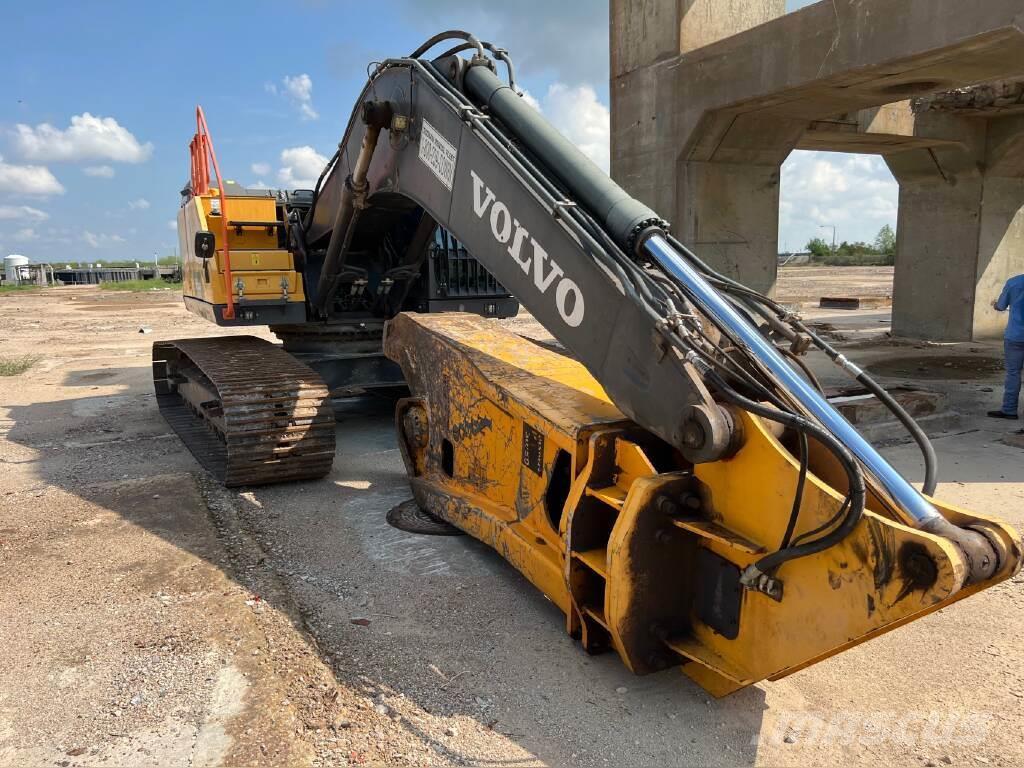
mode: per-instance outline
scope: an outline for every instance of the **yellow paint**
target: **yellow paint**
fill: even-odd
[[[790,513],[799,463],[757,418],[742,413],[744,444],[733,458],[692,468],[677,458],[668,467],[662,443],[624,418],[581,364],[472,315],[402,315],[390,322],[384,351],[402,365],[415,397],[404,406],[422,409],[427,426],[427,440],[418,446],[403,432],[403,451],[417,502],[495,549],[566,613],[566,628],[591,652],[613,647],[631,670],[640,674],[675,665],[716,696],[767,678],[776,679],[1010,577],[1020,566],[1021,538],[1005,525],[939,503],[939,508],[960,526],[988,520],[1012,556],[989,582],[963,587],[966,566],[956,547],[946,540],[911,529],[876,511],[869,511],[848,538],[821,553],[784,564],[775,575],[785,583],[781,602],[748,590],[740,595],[737,636],[728,640],[699,615],[693,596],[714,574],[696,569],[698,550],[713,552],[725,568],[741,569],[779,546]],[[810,530],[834,515],[844,493],[826,482],[833,469],[814,451],[796,533]],[[908,587],[901,565],[907,547],[927,555],[935,567],[935,580],[927,587]],[[529,434],[543,434],[540,474],[530,467]],[[702,499],[697,512],[667,508],[662,499],[680,501],[689,493]],[[558,456],[568,456],[569,475],[558,479]],[[446,442],[450,445],[451,475],[445,470]],[[552,510],[553,493],[561,504]]]
[[[241,298],[255,301],[282,300],[287,285],[287,302],[303,304],[305,300],[302,276],[296,269],[293,256],[288,250],[279,248],[277,229],[268,232],[267,227],[244,227],[241,231],[229,226],[228,232],[232,277],[231,291],[237,303],[241,291]],[[205,195],[194,197],[178,210],[179,251],[184,255],[183,262],[184,295],[217,306],[226,306],[227,298],[224,276],[224,256],[222,246],[222,229],[220,216],[210,213],[217,199],[217,189]],[[276,199],[269,197],[228,197],[225,202],[229,221],[277,221]],[[200,230],[214,233],[217,243],[215,256],[205,263],[194,254],[194,236]]]

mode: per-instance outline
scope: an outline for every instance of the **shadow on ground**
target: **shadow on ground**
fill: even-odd
[[[642,678],[631,676],[612,653],[591,658],[565,633],[562,613],[493,551],[468,537],[422,537],[392,529],[385,521],[386,510],[410,496],[394,437],[390,402],[376,398],[348,404],[339,416],[337,453],[332,474],[320,481],[224,491],[209,480],[159,416],[153,396],[138,385],[145,368],[107,368],[69,373],[65,386],[124,385],[124,391],[10,408],[9,441],[37,451],[33,472],[39,481],[107,507],[127,521],[225,570],[231,578],[309,631],[306,639],[314,654],[327,660],[336,682],[364,697],[367,716],[383,715],[441,761],[487,765],[523,764],[525,757],[505,757],[491,747],[503,737],[546,763],[645,765],[661,763],[753,764],[765,706],[763,691],[754,687],[717,702],[679,673],[670,671]],[[216,551],[180,531],[176,522],[190,493],[167,493],[169,475],[174,483],[197,483],[224,551]],[[458,725],[438,732],[437,717]],[[145,481],[160,485],[159,499],[149,492]]]

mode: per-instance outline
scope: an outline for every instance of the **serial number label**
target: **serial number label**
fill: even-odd
[[[425,118],[422,123],[422,130],[420,135],[418,157],[450,191],[453,188],[457,156],[457,149],[439,133]]]
[[[543,462],[544,446],[544,434],[525,423],[524,425],[522,440],[522,464],[539,476],[543,476],[544,468]]]

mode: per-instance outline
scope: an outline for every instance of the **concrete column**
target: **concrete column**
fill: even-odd
[[[785,0],[610,0],[610,55],[612,80],[637,69],[677,55],[701,48],[766,22],[785,13]]]
[[[785,13],[785,0],[677,0],[680,14],[679,27],[679,54],[698,49],[769,21]]]
[[[696,152],[684,160],[680,155],[683,146],[665,142],[658,131],[668,129],[668,123],[658,126],[656,118],[648,124],[613,124],[613,131],[647,134],[647,143],[657,147],[660,158],[647,167],[659,169],[643,177],[633,175],[615,157],[613,138],[612,174],[633,193],[671,220],[676,235],[719,269],[758,290],[769,291],[774,287],[777,272],[779,184],[780,165],[806,124],[802,121],[784,150],[772,147],[766,158],[758,135],[764,124],[750,132],[735,124],[712,152]],[[615,0],[611,4],[612,115],[671,112],[675,95],[660,91],[656,82],[626,92],[615,87],[616,81],[629,73],[672,56],[692,52],[785,14],[784,0]]]
[[[717,270],[758,291],[771,293],[777,278],[778,231],[780,192],[780,164],[768,164],[709,162],[682,160],[678,171],[681,186],[674,225],[678,237]]]
[[[893,331],[897,336],[954,341],[1000,338],[1005,328],[1006,315],[990,308],[1008,277],[1024,272],[1024,166],[1021,162],[1023,138],[1019,117],[984,119],[925,114],[917,117],[916,135],[950,140],[950,145],[889,155],[886,159],[900,184],[898,236],[894,286]]]

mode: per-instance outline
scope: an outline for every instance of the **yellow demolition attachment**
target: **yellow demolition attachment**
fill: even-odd
[[[800,466],[766,422],[738,410],[743,445],[731,459],[692,466],[670,447],[622,416],[582,364],[470,314],[400,315],[388,324],[385,353],[402,366],[413,396],[400,402],[396,415],[401,448],[418,504],[494,548],[565,613],[567,630],[591,653],[613,648],[633,673],[642,674],[676,666],[717,697],[761,680],[779,678],[1012,576],[1021,566],[1021,536],[998,521],[930,500],[955,525],[982,527],[1002,557],[994,577],[964,587],[968,567],[954,543],[900,524],[884,513],[876,497],[851,535],[823,552],[784,563],[776,575],[786,586],[781,600],[740,587],[741,570],[778,547],[789,519]],[[843,475],[828,453],[813,443],[796,536],[819,527],[835,516],[845,495]]]

